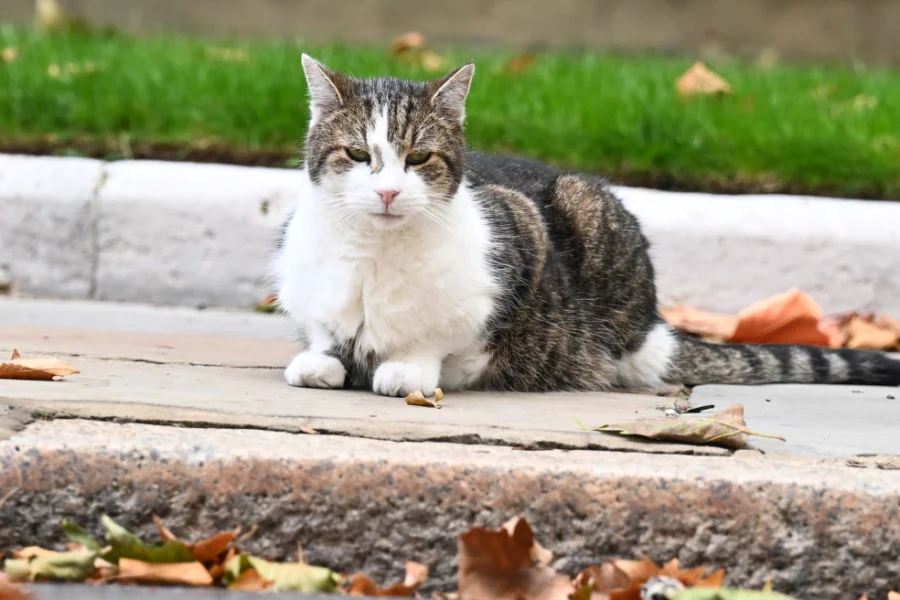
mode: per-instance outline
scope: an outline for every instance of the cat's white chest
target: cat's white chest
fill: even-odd
[[[352,342],[359,357],[371,352],[384,356],[415,352],[422,346],[436,346],[444,354],[459,352],[479,343],[497,292],[486,258],[489,241],[487,228],[471,210],[458,210],[456,228],[399,233],[374,243],[352,235],[341,235],[316,222],[316,215],[298,211],[290,226],[285,246],[278,260],[279,300],[291,316],[302,325],[312,322],[327,329],[338,343]]]

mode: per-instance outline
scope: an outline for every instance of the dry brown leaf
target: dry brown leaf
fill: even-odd
[[[558,573],[548,566],[535,562],[532,556],[535,545],[533,533],[526,520],[519,518],[511,534],[505,527],[495,531],[482,528],[473,528],[459,537],[459,596],[468,600],[566,600],[576,590],[569,578]]]
[[[15,48],[11,47],[5,47],[0,53],[0,62],[7,64],[11,63],[16,60],[18,56],[18,52]]]
[[[526,72],[532,68],[536,61],[536,57],[532,54],[525,54],[512,57],[504,63],[501,70],[507,74],[516,75],[520,75]]]
[[[739,313],[737,329],[727,341],[741,343],[798,344],[822,346],[829,346],[835,341],[819,329],[819,323],[823,316],[820,308],[812,298],[796,289],[792,289],[753,304]]]
[[[32,597],[31,594],[27,593],[16,584],[10,581],[8,575],[0,570],[0,600],[28,600]]]
[[[425,37],[420,32],[407,32],[395,38],[390,45],[390,50],[395,56],[399,56],[411,50],[420,50],[425,49],[426,45]]]
[[[888,315],[880,315],[873,320],[875,324],[883,329],[886,329],[894,332],[900,335],[900,321]]]
[[[125,581],[147,584],[164,584],[203,587],[212,586],[214,582],[210,573],[200,562],[184,563],[151,563],[125,558],[120,558],[118,563],[119,571],[119,578]]]
[[[534,540],[531,552],[532,562],[543,565],[549,565],[553,558],[553,552],[545,548],[536,540]],[[511,537],[515,534],[515,530],[521,518],[521,517],[516,516],[504,523],[503,527]]]
[[[665,417],[641,419],[631,422],[598,426],[592,430],[597,431],[639,436],[657,440],[666,440],[694,444],[713,444],[733,448],[743,448],[749,436],[753,435],[785,441],[782,437],[757,433],[747,429],[742,404],[737,404],[707,417],[686,417],[682,416],[675,418]]]
[[[65,376],[80,373],[77,369],[58,359],[52,358],[23,359],[15,349],[10,360],[0,363],[0,379],[48,380],[56,380]]]
[[[676,88],[679,94],[683,96],[698,95],[708,95],[729,94],[733,92],[730,84],[717,74],[710,69],[702,62],[698,61],[692,65],[689,69],[676,80]]]
[[[846,325],[847,340],[846,345],[849,349],[894,350],[900,343],[900,334],[889,327],[882,327],[871,321],[854,315]]]
[[[737,316],[713,313],[689,306],[681,305],[661,308],[660,312],[665,320],[674,328],[709,339],[724,341],[733,335],[737,327]]]
[[[242,572],[238,578],[228,586],[228,590],[241,591],[264,591],[272,586],[274,582],[263,579],[261,575],[254,569],[250,568]]]
[[[676,579],[687,587],[699,587],[716,588],[721,587],[724,577],[724,571],[720,570],[704,578],[707,568],[701,567],[685,570],[680,570],[678,559],[671,560],[661,568],[646,556],[642,556],[640,560],[613,560],[604,562],[600,567],[593,566],[581,573],[576,579],[576,585],[581,593],[575,600],[587,600],[594,597],[612,600],[641,600],[641,588],[649,579],[661,576]],[[596,596],[588,595],[587,590],[597,594]]]
[[[190,545],[189,546],[196,561],[203,563],[213,561],[228,550],[240,532],[240,526],[233,531],[219,533],[209,538]]]
[[[406,397],[405,401],[407,405],[435,408],[439,409],[443,407],[437,398],[437,389],[435,400],[430,400],[425,397],[422,392],[417,390]],[[441,398],[443,397],[443,393],[441,392]]]
[[[154,514],[152,518],[154,523],[158,530],[161,538],[163,542],[173,541],[180,541],[164,524],[158,515]]]
[[[387,597],[413,597],[416,591],[428,577],[429,570],[427,566],[413,561],[408,561],[405,566],[406,574],[403,582],[395,584],[383,589],[379,588],[375,582],[365,574],[356,574],[349,579],[345,589],[347,595],[356,596]]]

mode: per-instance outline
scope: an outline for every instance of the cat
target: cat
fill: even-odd
[[[468,389],[533,392],[707,384],[820,383],[900,385],[900,363],[884,353],[783,345],[715,345],[673,331],[658,315],[654,271],[640,226],[599,176],[565,171],[530,160],[467,152],[462,124],[475,65],[469,62],[435,81],[417,82],[390,78],[360,79],[336,73],[305,54],[301,60],[309,88],[310,114],[300,198],[283,231],[273,266],[280,306],[301,327],[307,344],[284,371],[288,385],[321,388],[367,387],[384,396]]]

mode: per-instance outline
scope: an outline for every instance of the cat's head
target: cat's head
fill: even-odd
[[[438,213],[457,191],[462,181],[465,144],[463,130],[466,98],[474,71],[474,65],[469,63],[434,81],[418,82],[387,78],[360,79],[333,72],[305,54],[302,61],[309,89],[311,116],[306,148],[306,166],[310,180],[323,191],[321,201],[333,216],[376,230],[392,229],[419,218],[440,219]]]

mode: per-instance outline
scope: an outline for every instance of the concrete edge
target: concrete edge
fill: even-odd
[[[148,539],[155,535],[150,516],[159,513],[172,529],[188,539],[239,525],[257,524],[261,532],[247,544],[247,551],[286,560],[302,541],[308,560],[346,573],[362,569],[381,581],[393,578],[408,558],[431,565],[433,576],[426,591],[454,589],[456,536],[472,525],[496,526],[520,513],[532,522],[539,540],[556,554],[554,566],[570,574],[610,556],[631,557],[642,551],[658,562],[677,556],[686,567],[702,564],[728,569],[727,583],[757,588],[771,576],[778,591],[816,598],[883,597],[896,580],[896,559],[900,545],[900,480],[885,471],[855,469],[810,461],[774,461],[749,454],[744,459],[562,451],[518,452],[509,448],[428,443],[400,443],[246,430],[195,430],[189,439],[173,427],[77,421],[36,422],[0,446],[0,489],[19,488],[0,509],[0,549],[23,544],[60,544],[59,521],[71,519],[93,529],[105,512]]]
[[[177,305],[249,307],[269,293],[268,263],[277,229],[295,201],[300,179],[290,170],[219,165],[141,161],[102,162],[86,159],[0,155],[0,263],[4,263],[18,292],[33,295]],[[858,309],[900,313],[900,245],[900,203],[770,195],[731,196],[667,192],[617,186],[613,188],[640,220],[653,246],[662,303],[685,302],[721,311],[735,311],[755,300],[796,286],[811,293],[828,312]]]

